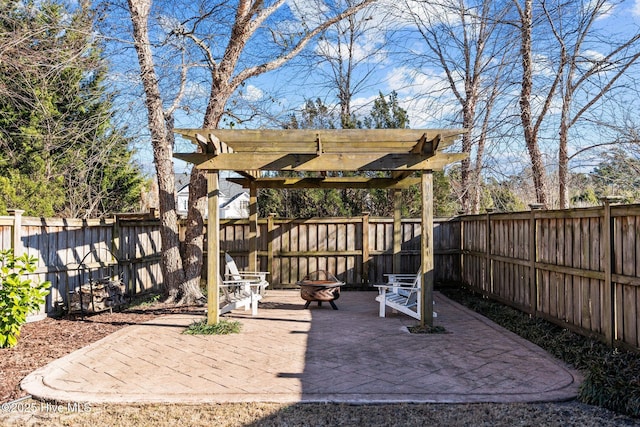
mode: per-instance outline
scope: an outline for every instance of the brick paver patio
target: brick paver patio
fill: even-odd
[[[374,292],[344,292],[337,302],[339,310],[313,305],[306,311],[298,292],[269,290],[256,318],[242,311],[233,311],[230,316],[243,324],[241,334],[221,336],[193,336],[180,333],[197,317],[182,315],[166,316],[147,323],[128,327],[35,371],[23,380],[22,387],[35,397],[56,401],[107,402],[168,402],[180,403],[225,402],[341,402],[355,403],[428,402],[533,402],[571,399],[577,395],[580,375],[536,346],[436,293],[436,325],[445,326],[446,334],[409,334],[404,326],[416,324],[415,320],[401,314],[392,314],[380,319]]]

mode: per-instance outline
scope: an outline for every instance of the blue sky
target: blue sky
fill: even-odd
[[[396,90],[402,106],[408,111],[412,128],[449,126],[448,119],[458,111],[459,107],[444,90],[441,71],[437,67],[419,66],[396,54],[399,46],[411,41],[410,26],[398,16],[391,17],[380,9],[366,12],[368,30],[358,43],[357,50],[363,62],[358,72],[371,73],[360,91],[352,99],[353,110],[358,114],[366,114],[379,92],[386,94]],[[329,105],[336,105],[335,93],[327,85],[323,67],[309,65],[302,56],[283,67],[248,81],[236,98],[237,111],[242,111],[241,106],[256,103],[270,116],[260,116],[238,127],[279,127],[274,118],[284,119],[289,114],[299,111],[305,100],[319,98]],[[608,31],[637,31],[640,24],[640,0],[626,0],[611,10],[609,14],[599,20],[598,25]],[[176,115],[176,127],[200,127],[202,120],[202,103],[208,96],[208,85],[191,82],[189,89],[190,96],[184,100],[189,107],[188,112],[182,111]],[[133,48],[121,53],[115,66],[113,79],[121,87],[130,88],[132,71],[136,66]],[[140,98],[138,88],[134,88],[128,101],[134,107],[122,115],[122,120],[133,126],[133,130],[143,133],[146,120],[146,112]],[[278,25],[291,25],[302,14],[315,17],[309,8],[315,4],[310,0],[289,0],[290,8],[279,15],[283,22]],[[511,161],[523,158],[524,148],[520,142],[504,140],[502,147],[496,142],[495,155]],[[150,166],[151,149],[147,139],[143,137],[139,146],[139,156],[146,165]],[[597,135],[598,130],[585,128],[579,133],[581,142],[595,138],[606,138],[610,135]],[[550,163],[554,154],[554,132],[552,127],[550,133],[541,140],[543,148],[548,145]],[[194,150],[189,143],[177,143],[176,152]],[[321,41],[310,44],[313,49],[323,46],[330,50],[331,44]],[[170,8],[166,12],[165,22],[173,22],[170,13],[178,13]],[[439,93],[438,97],[424,96],[435,91]],[[184,171],[185,165],[177,164],[177,171]],[[384,41],[390,42],[380,50]],[[416,44],[411,49],[421,49]],[[542,74],[546,71],[541,68],[538,72]]]

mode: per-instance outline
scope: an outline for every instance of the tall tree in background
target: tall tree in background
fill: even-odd
[[[362,120],[364,127],[372,129],[402,129],[409,128],[409,119],[408,112],[400,106],[397,93],[393,90],[387,98],[381,92],[375,101],[368,116]],[[434,212],[436,216],[452,216],[457,210],[457,205],[452,199],[452,191],[448,178],[443,171],[434,171],[434,192],[433,196]],[[389,190],[375,189],[365,193],[365,209],[374,215],[385,216],[393,216],[394,208],[393,199],[389,194]],[[418,217],[422,211],[421,192],[417,185],[406,189],[402,190],[402,215],[406,217]]]
[[[460,171],[460,196],[462,208],[466,213],[477,213],[479,209],[482,179],[481,175],[486,144],[491,126],[495,125],[494,108],[499,96],[503,94],[511,83],[510,75],[513,65],[514,37],[510,33],[511,29],[502,25],[502,20],[512,7],[510,2],[483,0],[468,2],[453,0],[443,0],[432,2],[405,0],[400,6],[421,36],[420,42],[426,46],[426,52],[417,54],[419,61],[441,70],[445,80],[444,85],[460,106],[459,115],[455,118],[468,131],[462,137],[462,151],[471,155],[462,161]],[[471,156],[474,145],[476,156]],[[412,56],[417,55],[413,49]],[[410,60],[415,63],[415,57]]]
[[[316,75],[324,78],[323,84],[327,86],[331,92],[335,92],[340,110],[340,123],[342,129],[355,128],[357,125],[352,106],[353,97],[374,84],[373,80],[378,65],[385,55],[384,50],[386,46],[385,33],[385,17],[387,13],[383,7],[372,6],[348,17],[332,26],[323,32],[311,59],[314,63],[311,68]],[[352,0],[343,0],[347,6],[354,6],[357,2]]]
[[[375,129],[404,129],[409,128],[409,119],[407,111],[399,105],[398,94],[393,90],[389,95],[389,100],[380,92],[374,102],[368,116],[363,119],[364,128]]]
[[[629,155],[623,149],[617,148],[603,155],[602,160],[594,169],[591,175],[591,180],[593,184],[596,197],[599,198],[606,196],[617,196],[622,197],[625,203],[637,203],[640,199],[640,159]]]
[[[536,66],[540,66],[534,59],[534,45],[533,41],[534,27],[538,29],[539,13],[534,14],[534,0],[513,0],[517,10],[518,18],[515,22],[520,34],[521,74],[521,84],[519,104],[520,108],[520,116],[525,142],[530,158],[536,198],[537,202],[542,204],[545,208],[549,207],[547,192],[548,188],[545,166],[540,147],[539,140],[541,125],[549,112],[558,87],[563,77],[564,63],[556,64],[548,63],[548,72],[553,76],[550,84],[544,87],[534,85]],[[538,109],[535,104],[541,104]]]
[[[374,0],[364,0],[349,7],[330,10],[327,4],[310,2],[260,1],[240,0],[236,3],[216,2],[172,4],[173,9],[160,9],[159,44],[166,48],[170,43],[177,48],[173,54],[181,59],[192,55],[198,64],[194,71],[207,70],[199,83],[208,85],[208,99],[202,122],[202,128],[218,128],[230,98],[247,80],[280,67],[301,52],[310,41],[324,30],[364,8]],[[180,254],[178,233],[172,158],[174,141],[172,132],[174,113],[185,90],[179,90],[166,110],[161,90],[160,74],[156,68],[149,27],[152,7],[152,0],[127,0],[133,29],[133,38],[140,68],[140,75],[144,90],[160,196],[159,205],[163,251],[163,274],[170,300],[187,303],[201,298],[200,283],[203,256],[204,212],[206,201],[206,181],[203,173],[193,168],[189,187],[190,193],[184,254]],[[181,89],[185,88],[189,73],[189,63],[181,63]],[[259,34],[271,37],[255,38]]]
[[[375,216],[389,216],[393,214],[394,208],[393,199],[385,189],[347,189],[341,190],[331,189],[281,190],[262,189],[258,198],[260,212],[263,216],[274,213],[282,217],[295,217],[300,218],[338,216],[357,216],[366,211]],[[387,98],[380,92],[367,115],[361,118],[353,113],[352,117],[356,126],[373,129],[396,129],[409,128],[409,119],[407,111],[400,106],[396,92],[392,92]],[[334,112],[318,98],[315,102],[308,100],[298,116],[292,115],[287,128],[304,129],[333,129],[340,121],[339,114]],[[457,210],[457,205],[452,197],[451,187],[447,175],[437,170],[434,174],[434,208],[437,216],[452,216]],[[402,191],[402,214],[406,217],[415,217],[420,214],[422,206],[419,188],[415,186]],[[285,175],[295,175],[297,172],[280,172]]]
[[[559,128],[558,167],[559,197],[559,208],[564,209],[569,208],[569,160],[569,133],[572,127],[587,113],[600,103],[606,95],[614,91],[626,90],[625,86],[615,87],[616,84],[640,58],[640,31],[625,37],[610,33],[606,36],[597,29],[597,21],[611,12],[618,2],[607,0],[597,0],[590,2],[577,1],[553,3],[553,8],[543,3],[544,13],[558,46],[559,62],[564,68],[558,71],[561,77],[560,96],[562,104]]]
[[[0,10],[0,177],[0,209],[21,208],[29,215],[79,217],[97,217],[138,208],[143,177],[133,164],[124,131],[114,125],[109,96],[104,87],[106,68],[93,35],[93,15],[87,2],[80,3],[77,8],[67,8],[58,2],[34,2],[8,1]]]

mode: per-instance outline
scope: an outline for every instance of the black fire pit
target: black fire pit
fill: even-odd
[[[296,283],[300,288],[301,298],[307,301],[304,308],[308,308],[312,301],[317,301],[320,307],[325,300],[329,302],[334,310],[339,310],[334,302],[340,295],[340,289],[345,283],[338,280],[335,276],[328,272],[322,270],[311,273]]]

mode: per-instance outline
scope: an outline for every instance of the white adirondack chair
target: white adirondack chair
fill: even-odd
[[[269,286],[266,276],[269,272],[240,272],[234,260],[229,254],[225,253],[225,279],[219,278],[220,282],[220,287],[224,296],[220,310],[220,315],[243,306],[245,310],[251,309],[253,316],[257,315],[258,305],[258,301],[261,300],[265,292],[265,288]]]
[[[421,274],[386,274],[388,283],[383,285],[374,285],[379,289],[379,294],[375,299],[380,303],[379,316],[386,317],[386,308],[388,307],[395,311],[403,313],[419,320],[421,315]],[[437,313],[434,310],[433,317],[437,317]]]

